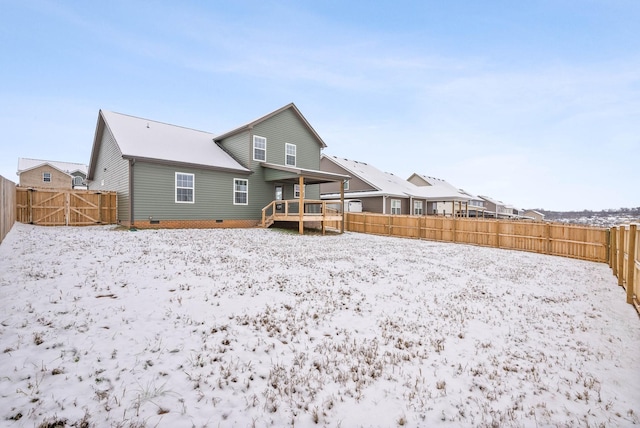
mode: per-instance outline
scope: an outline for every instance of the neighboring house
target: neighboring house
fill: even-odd
[[[319,199],[319,183],[327,181],[342,181],[347,177],[324,173],[319,169],[321,152],[326,145],[293,103],[289,104],[265,116],[218,136],[210,133],[103,110],[99,111],[88,175],[90,189],[118,191],[118,222],[129,227],[253,227],[261,221],[262,209],[277,199],[283,200],[295,198]]]
[[[485,201],[478,196],[470,193],[462,189],[459,189],[460,192],[466,195],[470,198],[469,201],[469,217],[480,217],[484,218],[486,210],[487,210]]]
[[[445,180],[421,174],[414,173],[406,180],[413,184],[422,188],[429,194],[429,206],[426,214],[435,215],[441,215],[450,216],[454,214],[459,217],[474,217],[481,216],[481,213],[484,209],[483,205],[478,205],[478,201],[473,202],[473,196],[457,188]]]
[[[352,176],[345,184],[344,199],[357,199],[362,201],[362,211],[386,214],[423,215],[432,214],[438,209],[438,204],[446,202],[450,213],[456,211],[459,216],[469,198],[450,185],[432,185],[428,184],[418,185],[390,173],[384,172],[367,163],[327,155],[323,155],[320,168],[324,171]],[[327,183],[320,186],[321,198],[331,200],[339,197],[338,183]],[[441,214],[446,208],[442,206]]]
[[[540,222],[544,221],[546,215],[535,210],[529,209],[530,210],[525,210],[523,214],[525,218],[531,219],[535,221]]]
[[[54,188],[59,189],[86,189],[87,165],[78,163],[53,161],[25,158],[19,158],[17,174],[19,177],[19,186],[26,187]]]
[[[504,202],[493,199],[487,196],[479,195],[480,198],[485,201],[485,205],[487,209],[486,213],[488,217],[500,218],[505,219],[509,219],[516,218],[518,214],[514,214],[514,208],[511,206],[504,203]]]

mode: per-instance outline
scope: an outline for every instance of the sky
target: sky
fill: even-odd
[[[414,172],[444,179],[471,193],[489,196],[517,207],[556,210],[593,210],[640,206],[640,4],[637,0],[429,1],[238,1],[220,2],[126,1],[94,2],[78,1],[0,0],[0,175],[15,182],[18,157],[88,163],[100,108],[219,134],[294,102],[327,144],[327,154],[365,162],[407,179]]]

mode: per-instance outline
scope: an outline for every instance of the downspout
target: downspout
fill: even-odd
[[[135,159],[130,159],[129,162],[129,221],[130,229],[134,229],[134,182],[133,167],[135,164]]]
[[[385,195],[383,195],[383,207],[382,214],[386,214],[386,200],[387,196]]]

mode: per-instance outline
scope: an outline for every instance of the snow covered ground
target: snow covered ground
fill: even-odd
[[[529,253],[350,233],[331,236],[299,235],[276,230],[155,230],[131,232],[114,227],[50,228],[16,224],[0,247],[0,426],[153,427],[342,426],[613,427],[640,424],[640,320],[607,265]]]

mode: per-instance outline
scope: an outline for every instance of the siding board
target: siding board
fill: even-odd
[[[88,185],[89,190],[117,191],[118,222],[129,222],[129,162],[123,158],[115,140],[109,129],[105,126],[101,137],[100,146],[92,181]]]

